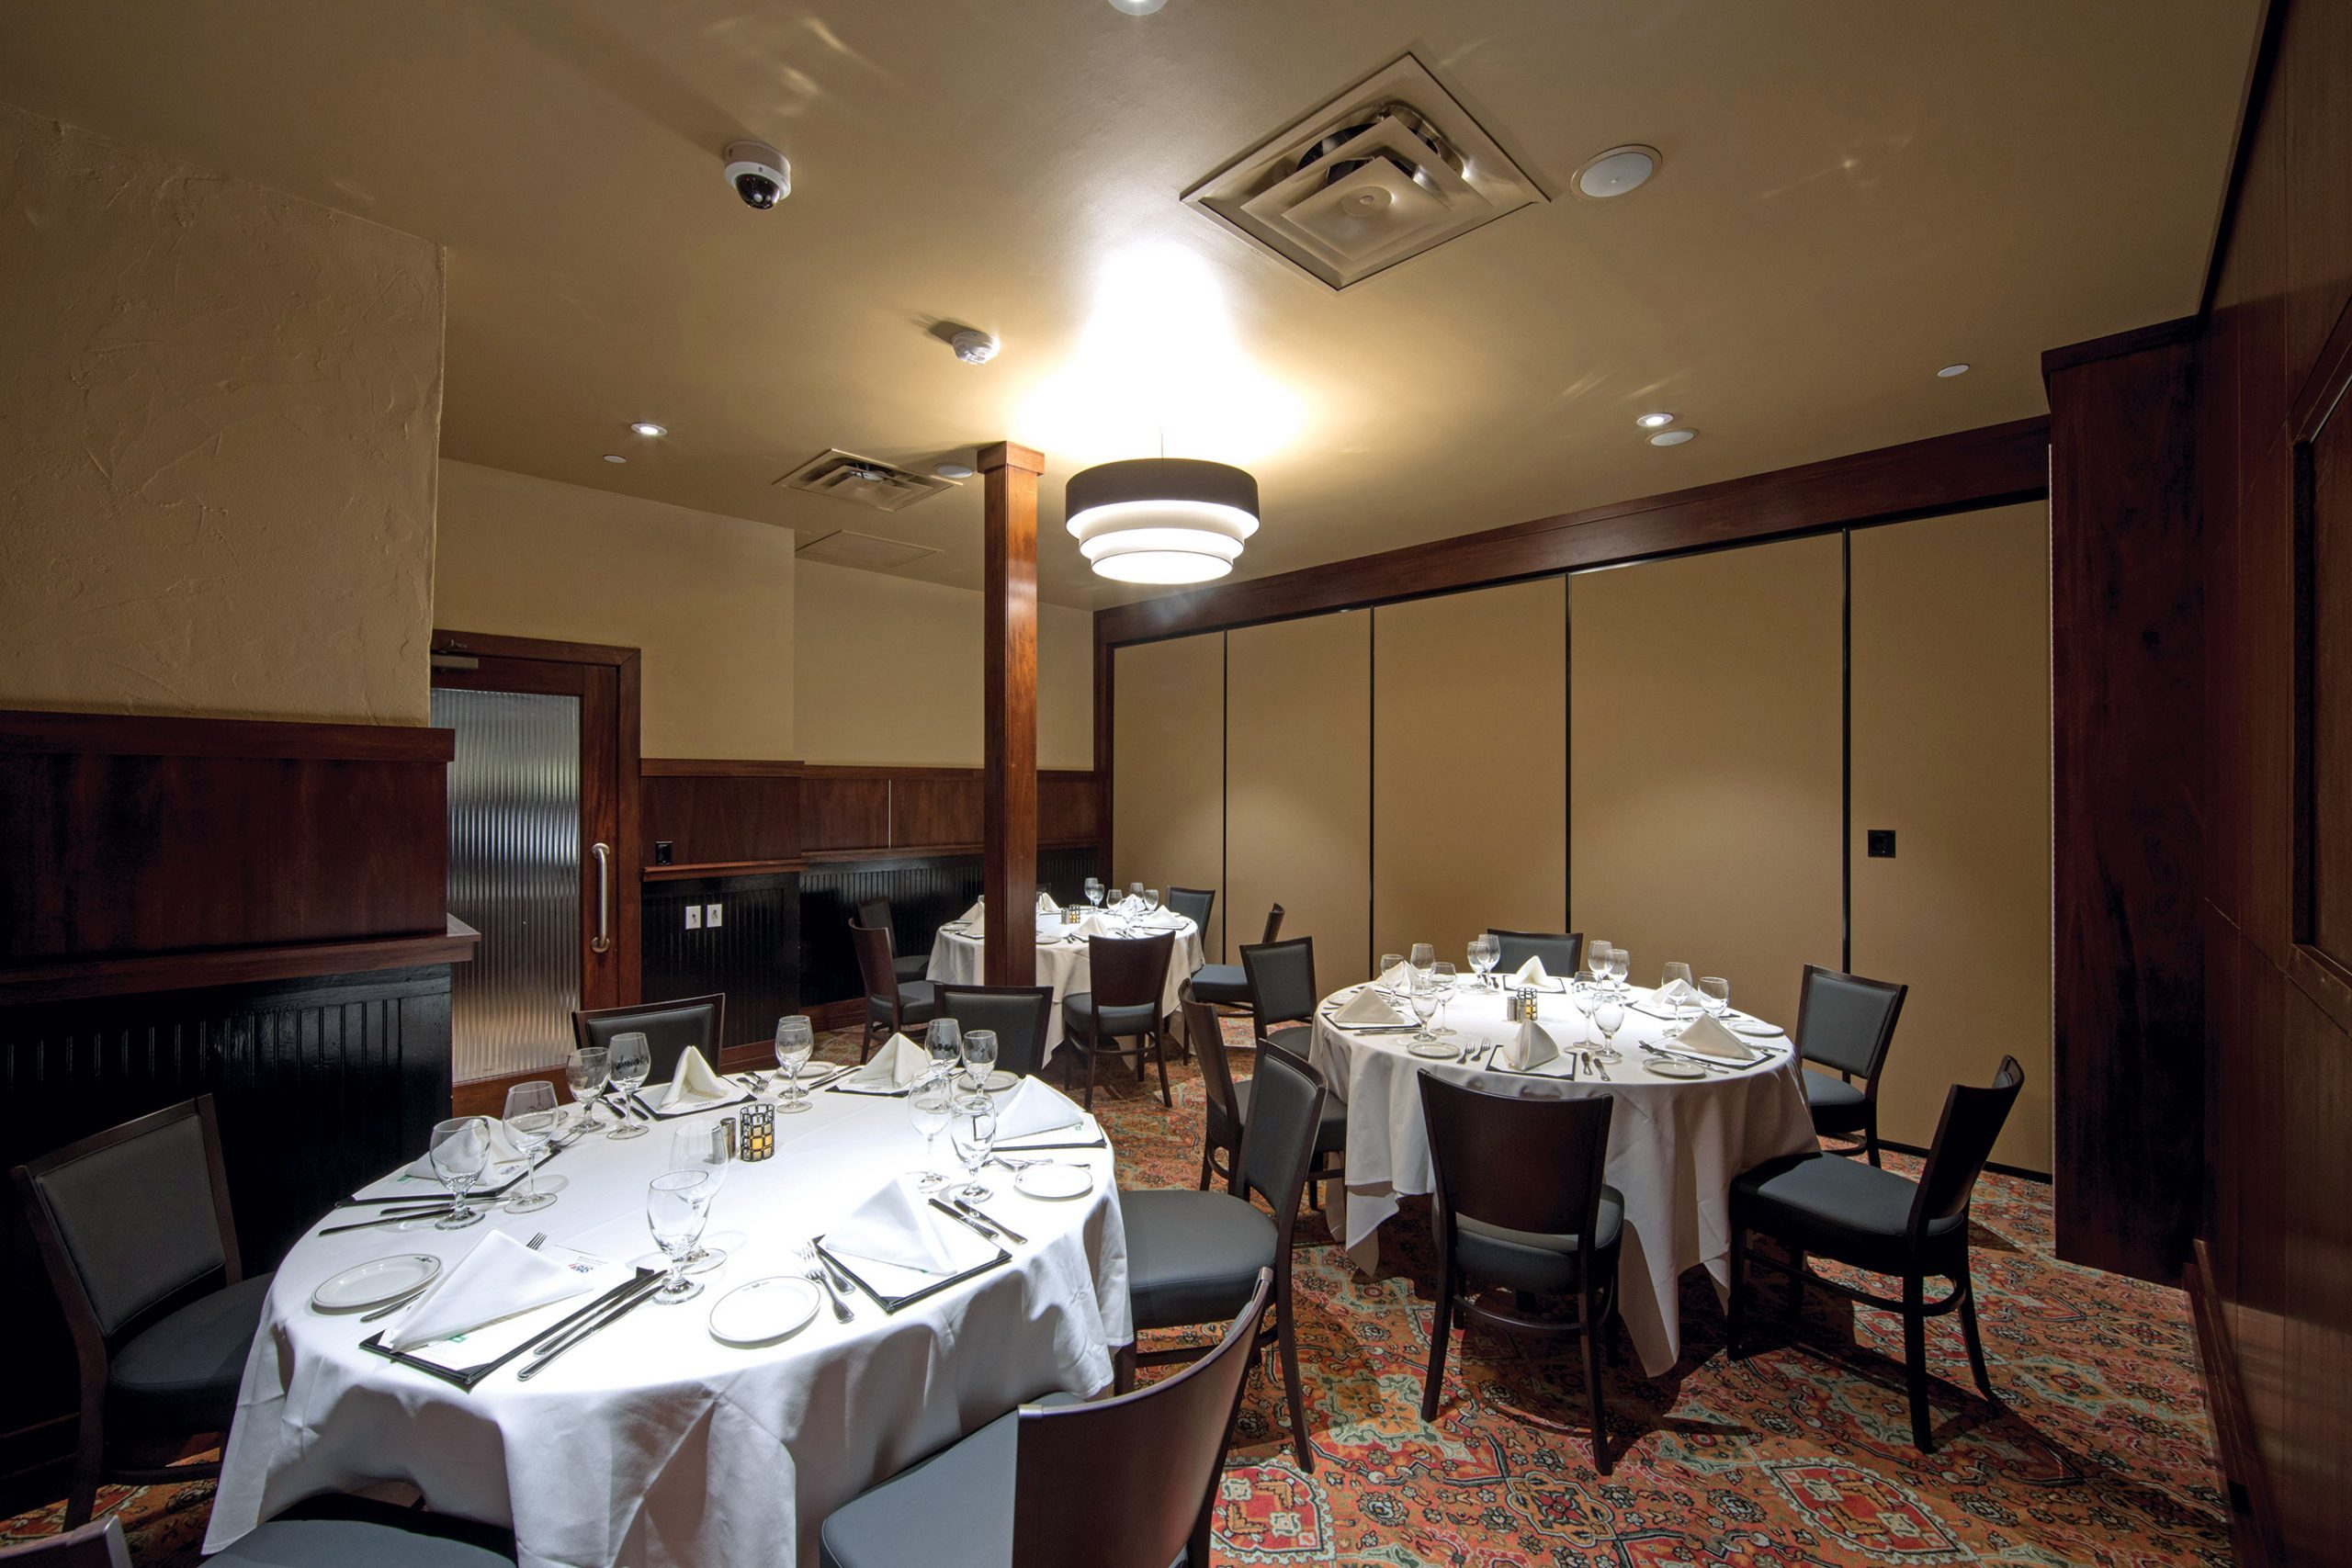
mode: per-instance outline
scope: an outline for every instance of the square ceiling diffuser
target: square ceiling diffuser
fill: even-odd
[[[1408,54],[1244,152],[1182,198],[1332,288],[1340,290],[1521,208],[1546,200],[1545,195],[1414,56]]]
[[[828,449],[775,482],[779,485],[892,513],[930,497],[958,488],[952,482],[838,449]]]

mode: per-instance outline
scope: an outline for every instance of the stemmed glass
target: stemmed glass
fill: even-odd
[[[1389,974],[1405,962],[1403,953],[1386,953],[1381,955],[1374,977],[1375,988],[1387,989],[1382,983]]]
[[[1145,905],[1144,915],[1147,919],[1158,914],[1161,907],[1161,891],[1155,888],[1145,888],[1143,896]]]
[[[680,1128],[673,1133],[669,1161],[669,1171],[697,1173],[708,1179],[703,1200],[706,1210],[712,1205],[725,1182],[730,1160],[725,1131],[714,1122]],[[695,1244],[684,1261],[686,1272],[699,1274],[717,1269],[727,1260],[726,1249],[703,1247],[698,1233]]]
[[[593,1128],[597,1122],[596,1111],[602,1092],[609,1077],[609,1054],[605,1046],[590,1046],[576,1049],[566,1058],[566,1079],[574,1102],[580,1106],[586,1127]]]
[[[695,1250],[707,1220],[711,1178],[703,1170],[669,1171],[651,1179],[647,1191],[647,1218],[653,1239],[672,1265],[664,1282],[652,1292],[652,1300],[662,1304],[679,1304],[702,1293],[704,1286],[687,1278],[688,1262]]]
[[[1670,992],[1679,980],[1684,989],[1671,995],[1674,1021],[1665,1038],[1679,1038],[1686,1023],[1685,1007],[1692,1004],[1689,994],[1693,988],[1691,969],[1687,962],[1674,961],[1664,964],[1659,988],[1662,993]]]
[[[1099,908],[1102,905],[1104,895],[1103,884],[1097,877],[1090,876],[1085,879],[1083,886],[1084,897],[1089,904]]]
[[[998,1036],[994,1031],[976,1030],[963,1035],[962,1049],[966,1082],[973,1092],[985,1092],[988,1081],[993,1071],[999,1052]]]
[[[1430,1023],[1440,1004],[1436,988],[1416,972],[1408,995],[1408,1007],[1419,1025],[1419,1031],[1412,1038],[1415,1043],[1434,1043],[1437,1037],[1430,1029]]]
[[[1613,1043],[1614,1037],[1626,1021],[1626,1008],[1615,997],[1600,999],[1593,1013],[1592,1020],[1601,1034],[1601,1046],[1597,1055],[1604,1062],[1613,1064],[1622,1059]]]
[[[944,1077],[952,1074],[958,1066],[962,1047],[962,1036],[958,1021],[953,1019],[935,1019],[927,1025],[925,1042],[932,1066],[929,1077]]]
[[[1409,964],[1418,976],[1425,979],[1429,976],[1436,961],[1435,948],[1431,942],[1418,942],[1411,944],[1408,959]]]
[[[799,1087],[799,1077],[814,1051],[813,1024],[805,1014],[780,1016],[775,1033],[774,1050],[776,1062],[786,1081],[786,1089],[777,1106],[779,1113],[797,1113],[809,1109],[808,1095]]]
[[[1723,977],[1710,976],[1699,979],[1698,986],[1701,995],[1701,1005],[1705,1011],[1719,1021],[1723,1021],[1730,1011],[1728,980]]]
[[[641,1087],[650,1074],[652,1062],[649,1038],[641,1032],[627,1032],[616,1035],[609,1045],[610,1082],[620,1090],[624,1101]],[[623,1115],[609,1137],[616,1140],[630,1139],[644,1135],[648,1127]]]
[[[980,1180],[979,1171],[992,1153],[997,1129],[995,1108],[986,1094],[965,1096],[953,1101],[949,1129],[952,1147],[966,1169],[967,1184],[956,1190],[956,1196],[974,1201],[993,1196],[993,1190]]]
[[[538,1154],[553,1138],[559,1121],[554,1085],[545,1079],[533,1079],[511,1086],[505,1096],[503,1119],[511,1141],[527,1162],[520,1191],[508,1197],[503,1206],[509,1213],[533,1212],[555,1202],[555,1193],[538,1190],[536,1173]]]
[[[1429,983],[1437,995],[1439,1006],[1439,1020],[1435,1033],[1441,1037],[1453,1036],[1456,1032],[1444,1023],[1444,1015],[1458,983],[1458,969],[1450,961],[1437,961],[1430,967]]]
[[[1141,902],[1145,891],[1144,885],[1139,881],[1135,881],[1130,884],[1128,890],[1128,898],[1137,904]]]
[[[435,1174],[449,1192],[454,1205],[449,1213],[435,1222],[435,1229],[452,1230],[471,1225],[484,1217],[484,1211],[471,1207],[468,1197],[487,1166],[490,1151],[490,1125],[487,1117],[467,1117],[440,1122],[430,1134],[429,1158]]]
[[[1585,945],[1583,955],[1584,964],[1596,986],[1604,988],[1608,986],[1610,955],[1613,950],[1609,941],[1595,938],[1589,941]]]
[[[1491,933],[1482,933],[1470,939],[1467,949],[1467,957],[1482,988],[1491,987],[1490,974],[1499,960],[1499,941]]]
[[[934,1150],[936,1135],[946,1128],[955,1105],[951,1086],[944,1079],[933,1078],[917,1085],[908,1100],[910,1120],[915,1131],[924,1138],[923,1168],[915,1182],[918,1190],[927,1193],[935,1192],[947,1185],[947,1178],[936,1171]]]
[[[1589,986],[1571,986],[1570,999],[1582,1020],[1584,1039],[1592,1039],[1594,1015],[1602,999],[1597,988]]]
[[[1631,966],[1630,952],[1624,948],[1613,946],[1609,951],[1609,977],[1613,994],[1622,998],[1628,994],[1627,982]]]

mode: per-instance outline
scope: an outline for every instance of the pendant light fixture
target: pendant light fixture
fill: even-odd
[[[1213,461],[1162,457],[1114,461],[1082,470],[1069,480],[1066,494],[1067,526],[1097,575],[1123,582],[1162,584],[1201,583],[1227,575],[1260,524],[1257,480],[1246,470]]]

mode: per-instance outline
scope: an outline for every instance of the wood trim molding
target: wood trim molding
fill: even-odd
[[[2247,1568],[2267,1568],[2284,1560],[2277,1532],[2275,1501],[2260,1455],[2225,1308],[2215,1289],[2211,1258],[2205,1238],[2195,1238],[2184,1278],[2203,1376],[2207,1405],[2213,1426],[2236,1562]]]
[[[706,760],[646,758],[640,760],[640,776],[645,778],[664,777],[714,777],[779,778],[802,776],[807,765],[796,761],[732,760],[725,759]]]
[[[654,883],[773,874],[803,870],[808,863],[805,858],[795,858],[646,866],[642,871],[642,881]]]
[[[2046,350],[2041,356],[2041,371],[2046,389],[2050,378],[2061,371],[2101,360],[2121,357],[2151,349],[2192,342],[2201,334],[2204,321],[2199,316],[2187,316]]]
[[[2048,419],[2034,417],[1686,490],[1577,511],[1247,581],[1148,599],[1098,611],[1095,620],[1097,647],[1113,647],[1385,603],[1664,556],[2031,501],[2048,496]]]
[[[475,930],[452,916],[442,934],[220,950],[52,964],[0,971],[0,1007],[84,999],[114,995],[138,995],[304,977],[469,962],[479,939]]]
[[[57,753],[192,758],[446,763],[454,758],[454,732],[431,728],[0,709],[0,753],[32,754]]]
[[[436,627],[432,634],[431,650],[435,653],[448,653],[568,663],[617,666],[640,660],[641,653],[637,648],[471,632]]]

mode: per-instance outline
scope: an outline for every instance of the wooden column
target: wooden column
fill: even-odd
[[[1030,913],[1035,904],[1037,815],[1036,740],[1037,613],[1035,579],[1037,483],[1043,455],[1006,441],[980,450],[978,462],[985,481],[984,589],[984,703],[983,862],[987,912],[984,971],[987,984],[1025,986],[1035,983],[1035,956]]]

